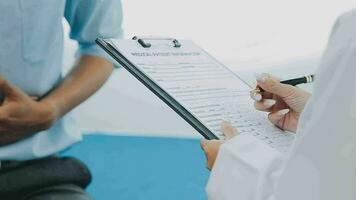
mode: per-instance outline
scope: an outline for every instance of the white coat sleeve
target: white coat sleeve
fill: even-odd
[[[281,185],[290,184],[290,182],[279,183],[281,176],[295,171],[289,169],[289,173],[284,173],[291,164],[298,163],[295,159],[290,162],[291,157],[296,158],[296,155],[284,155],[255,138],[255,137],[247,135],[244,135],[233,138],[222,145],[210,177],[207,187],[207,192],[209,200],[277,200],[276,192]],[[340,96],[336,91],[343,93],[339,88],[346,88],[344,79],[354,82],[354,62],[356,49],[353,42],[355,34],[356,10],[338,18],[332,30],[327,49],[324,54],[321,66],[322,72],[318,71],[320,76],[316,83],[316,89],[313,96],[317,104],[311,103],[318,106],[313,113],[324,115],[321,118],[325,117],[325,110],[322,103],[317,99],[324,99],[335,100],[323,94],[327,92],[333,92]],[[302,135],[309,134],[303,124],[298,129],[298,135]],[[295,199],[306,199],[304,198],[297,198],[298,194],[294,194]],[[319,130],[321,134],[328,130]],[[294,148],[290,154],[296,154]],[[312,147],[307,148],[313,149],[315,144],[311,143]],[[307,149],[305,143],[302,150]],[[301,186],[308,187],[309,183]],[[344,103],[347,107],[350,103]],[[307,113],[307,107],[303,114]],[[336,79],[341,75],[341,79]],[[349,93],[353,90],[349,88]],[[304,157],[308,153],[303,153]],[[347,84],[348,87],[353,84]],[[339,103],[333,103],[334,106]],[[307,118],[303,121],[309,121]],[[300,177],[294,179],[300,178],[304,181],[306,181]],[[339,130],[343,127],[345,129],[344,124]],[[344,100],[348,100],[347,96]],[[351,128],[347,130],[355,130]],[[318,131],[310,131],[315,133]],[[303,162],[300,166],[304,166]],[[292,176],[296,176],[295,172]],[[336,68],[339,71],[335,72]],[[326,193],[331,191],[324,191]],[[326,85],[327,82],[330,86]]]
[[[282,168],[282,163],[285,157],[281,153],[265,144],[259,140],[252,136],[247,135],[244,135],[233,138],[222,145],[213,169],[210,176],[208,184],[206,188],[209,200],[261,200],[270,200],[274,199],[272,195],[275,179]]]

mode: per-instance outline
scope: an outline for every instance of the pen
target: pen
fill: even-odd
[[[314,75],[308,75],[298,78],[286,80],[279,82],[281,83],[290,85],[295,86],[300,84],[309,83],[313,82],[314,80]],[[253,91],[254,92],[259,93],[257,92],[262,92],[265,91],[261,88],[257,86]]]

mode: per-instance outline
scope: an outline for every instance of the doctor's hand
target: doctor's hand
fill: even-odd
[[[281,129],[293,132],[296,132],[299,118],[311,94],[297,87],[285,84],[280,83],[278,79],[268,74],[261,74],[256,77],[257,85],[265,91],[258,93],[251,92],[251,96],[255,101],[255,107],[257,110],[264,111],[269,113],[268,117],[271,122]]]
[[[215,161],[219,151],[220,147],[225,141],[230,139],[234,137],[239,134],[238,133],[237,130],[228,122],[223,121],[221,125],[221,129],[224,135],[226,140],[207,140],[203,139],[201,142],[201,147],[205,153],[205,155],[207,159],[207,167],[210,171],[213,168]]]
[[[53,107],[49,104],[44,102],[38,101],[38,98],[29,96],[16,87],[12,85],[2,77],[0,77],[0,90],[4,97],[2,104],[0,106],[0,145],[8,144],[29,136],[37,132],[50,128],[56,119]]]

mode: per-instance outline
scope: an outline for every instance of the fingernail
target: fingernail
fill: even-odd
[[[276,102],[276,100],[272,99],[264,99],[263,102],[264,105],[267,106],[273,106]]]
[[[224,119],[224,120],[221,121],[222,124],[230,122],[229,121]]]
[[[267,73],[263,73],[261,74],[256,74],[256,80],[263,83],[267,80],[268,77],[269,79],[269,75]]]
[[[205,147],[207,142],[207,140],[205,139],[201,139],[201,142],[200,143],[202,147]]]
[[[279,111],[276,113],[280,116],[281,116],[285,115],[290,112],[290,109],[284,109]]]
[[[225,127],[231,125],[231,122],[226,120],[223,120],[221,123],[221,127]]]
[[[261,101],[262,99],[262,95],[258,93],[256,93],[252,95],[252,98],[257,101]]]

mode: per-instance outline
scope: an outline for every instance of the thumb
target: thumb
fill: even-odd
[[[20,93],[19,92],[17,88],[9,83],[4,77],[0,76],[0,92],[2,92],[5,97],[9,97],[18,96],[16,95]]]
[[[200,143],[201,147],[204,151],[206,150],[208,142],[206,139],[202,139]]]
[[[283,124],[280,120],[284,118],[286,114],[290,112],[290,109],[284,109],[273,113],[270,113],[268,116],[269,121],[271,121],[271,123],[279,127],[279,128],[283,128]]]
[[[223,121],[221,124],[221,130],[224,135],[226,140],[228,140],[232,138],[237,135],[238,135],[238,132],[236,128],[232,126],[230,122],[226,121]]]
[[[283,98],[283,97],[287,96],[293,92],[294,92],[295,88],[295,87],[292,86],[287,84],[283,84],[276,78],[268,74],[264,73],[257,76],[256,77],[257,82],[259,87],[260,87],[264,90],[273,94],[275,94]]]

